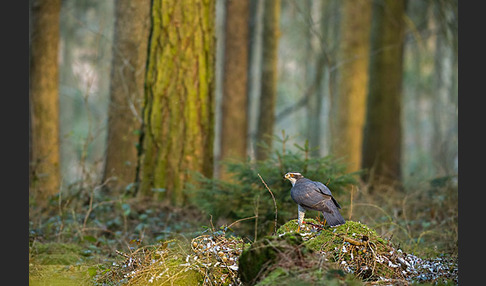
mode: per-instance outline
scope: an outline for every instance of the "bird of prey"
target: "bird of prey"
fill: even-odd
[[[345,223],[344,219],[339,212],[340,206],[333,196],[330,190],[323,183],[310,180],[299,173],[295,172],[289,172],[285,174],[284,178],[289,180],[293,186],[290,191],[291,197],[298,205],[298,230],[299,232],[302,225],[306,210],[314,210],[321,211],[326,222],[331,226],[337,226]]]

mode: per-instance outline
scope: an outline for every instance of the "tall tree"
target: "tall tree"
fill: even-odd
[[[249,20],[250,0],[242,0],[238,1],[226,1],[226,11],[224,60],[222,108],[221,145],[221,152],[220,159],[223,160],[233,159],[240,160],[245,158],[247,149],[248,113],[247,111],[248,99],[248,70],[249,64],[248,60],[249,50]],[[227,178],[228,174],[224,168],[220,165],[220,178]]]
[[[141,141],[142,147],[140,156],[139,195],[147,197],[155,196],[181,206],[185,198],[183,191],[184,183],[189,180],[190,171],[198,171],[211,178],[213,170],[214,110],[214,54],[215,50],[214,31],[215,0],[204,0],[169,1],[155,0],[152,3],[151,14],[152,24],[147,65],[144,111],[143,131]]]
[[[339,14],[340,3],[335,0],[331,1],[326,1],[316,2],[320,5],[310,10],[317,10],[320,16],[319,23],[319,33],[313,32],[319,36],[319,45],[316,49],[316,59],[311,62],[314,66],[315,73],[313,81],[311,84],[312,97],[308,99],[307,106],[308,120],[307,120],[309,144],[312,156],[317,157],[321,156],[326,152],[331,136],[325,136],[327,129],[320,115],[326,112],[323,108],[323,102],[330,100],[334,93],[336,77],[333,66],[336,64],[336,54],[338,50],[338,44],[330,44],[337,42],[340,24],[336,19]]]
[[[405,26],[404,22],[405,0],[380,0],[373,3],[373,18],[371,35],[370,68],[369,84],[366,120],[364,133],[362,167],[371,171],[371,176],[367,178],[373,184],[378,180],[388,185],[401,178],[401,118],[402,64]]]
[[[275,110],[277,86],[277,70],[278,50],[279,34],[280,12],[280,0],[264,0],[263,35],[262,73],[258,127],[256,138],[256,152],[255,156],[257,160],[265,160],[268,156],[268,151],[267,147],[271,148],[272,144],[275,118]]]
[[[31,128],[31,173],[30,180],[32,193],[38,198],[38,202],[42,203],[45,198],[58,192],[60,184],[59,131],[58,73],[59,27],[59,15],[62,1],[58,0],[46,1],[32,1],[32,19],[30,67],[30,92],[29,97]]]
[[[333,103],[332,107],[336,112],[336,116],[332,121],[331,131],[332,133],[332,140],[331,144],[332,154],[338,157],[343,157],[347,165],[347,171],[351,172],[359,170],[361,166],[361,158],[363,131],[365,119],[368,78],[369,49],[371,18],[371,6],[372,2],[368,0],[344,0],[341,5],[340,46],[338,54],[337,87],[338,91],[338,95]]]
[[[307,88],[304,98],[307,98],[305,107],[307,111],[306,136],[308,140],[311,151],[311,155],[315,157],[319,156],[319,150],[321,146],[321,128],[322,126],[320,117],[322,112],[322,101],[323,97],[320,91],[325,67],[325,58],[321,50],[317,44],[324,38],[325,34],[323,29],[326,25],[327,18],[322,16],[325,12],[324,8],[330,2],[316,2],[308,0],[298,3],[303,6],[301,8],[304,20],[305,43],[305,56],[306,68],[304,72],[304,78]],[[317,12],[321,19],[320,25],[316,25],[313,17]],[[319,31],[315,31],[315,26],[319,27]]]
[[[142,119],[142,110],[148,41],[150,28],[150,0],[138,1],[136,4],[128,0],[118,0],[115,5],[115,21],[112,62],[110,84],[110,96],[106,154],[103,178],[103,182],[112,177],[116,177],[117,181],[112,181],[108,186],[115,189],[122,188],[135,181],[137,162],[137,147],[139,139]]]
[[[248,154],[251,159],[255,159],[255,138],[256,138],[259,107],[260,90],[261,82],[261,63],[262,51],[261,53],[262,45],[263,7],[264,1],[254,0],[250,0],[250,17],[249,40],[249,52],[248,56],[249,60],[248,87],[248,110],[247,108],[248,116]]]

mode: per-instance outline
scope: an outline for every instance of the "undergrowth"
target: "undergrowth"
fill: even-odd
[[[110,281],[126,281],[125,272],[115,272],[123,265],[127,265],[127,259],[149,255],[151,260],[140,262],[149,273],[173,273],[175,279],[181,270],[194,274],[191,279],[199,280],[205,277],[210,281],[217,279],[236,281],[234,263],[238,252],[222,251],[222,256],[200,252],[192,244],[201,245],[221,246],[235,242],[248,244],[263,236],[275,234],[276,230],[297,217],[297,207],[290,197],[290,183],[282,178],[285,173],[291,171],[301,172],[305,177],[326,183],[342,207],[341,212],[345,219],[362,223],[374,230],[379,237],[394,244],[405,252],[428,258],[446,259],[457,257],[458,250],[457,205],[458,190],[456,176],[448,176],[394,186],[375,184],[372,192],[367,184],[359,179],[360,172],[346,173],[344,164],[338,159],[330,157],[312,158],[308,146],[297,146],[297,152],[286,150],[288,139],[285,135],[281,141],[282,148],[263,161],[227,162],[228,171],[234,175],[230,181],[207,178],[195,173],[197,184],[187,186],[188,204],[180,208],[165,203],[135,198],[131,188],[116,196],[103,191],[102,185],[87,180],[80,184],[67,187],[48,201],[45,207],[36,206],[32,200],[29,204],[29,273],[32,284],[47,280],[46,270],[55,277],[68,275],[82,280],[91,285],[94,280],[104,278]],[[176,241],[167,245],[171,255],[154,256],[153,253],[162,252],[165,242]],[[308,211],[305,218],[319,218],[319,212]],[[151,262],[165,258],[164,270]],[[146,282],[159,274],[136,277]],[[213,265],[228,265],[224,272]]]
[[[411,188],[402,189],[395,186],[383,185],[377,185],[371,193],[366,184],[362,183],[357,187],[352,189],[348,197],[344,197],[342,214],[345,218],[363,222],[372,227],[382,236],[387,238],[400,245],[407,251],[419,254],[428,257],[434,257],[440,255],[447,255],[458,256],[458,187],[454,176],[447,176],[417,183]]]

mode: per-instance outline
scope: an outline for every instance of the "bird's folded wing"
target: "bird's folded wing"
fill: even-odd
[[[304,182],[292,188],[291,193],[292,197],[296,203],[300,205],[305,208],[313,210],[320,210],[327,207],[320,202],[324,201],[331,201],[332,197],[329,195],[323,194],[316,186],[316,185],[311,182]]]
[[[324,183],[318,182],[313,182],[316,186],[319,192],[320,192],[325,195],[332,196],[332,194],[328,187],[323,184]]]
[[[330,197],[337,207],[338,208],[340,209],[341,207],[337,201],[332,196],[331,192],[328,187],[323,184],[324,183],[318,182],[314,182],[318,188],[321,193]]]

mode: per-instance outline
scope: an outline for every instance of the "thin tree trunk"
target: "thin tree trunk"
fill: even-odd
[[[30,75],[30,108],[31,132],[31,174],[30,181],[32,190],[41,204],[48,196],[58,193],[60,184],[59,131],[58,70],[59,32],[59,17],[61,1],[32,1],[32,23],[31,46]]]
[[[361,158],[363,131],[365,119],[367,87],[368,83],[369,46],[370,36],[371,12],[371,1],[365,0],[346,0],[342,2],[340,44],[338,56],[337,84],[338,94],[332,108],[338,112],[333,122],[332,131],[332,142],[331,146],[333,155],[339,157],[343,157],[347,165],[347,171],[350,172],[358,171],[361,166]]]
[[[163,198],[177,205],[181,205],[185,199],[183,192],[184,184],[189,181],[191,171],[197,171],[208,177],[212,177],[213,167],[214,112],[214,55],[215,51],[214,28],[215,2],[196,0],[166,2],[161,0],[154,0],[151,11],[152,23],[151,38],[149,44],[149,49],[146,78],[142,148],[140,156],[139,192],[140,196]]]
[[[256,140],[256,160],[263,160],[267,158],[272,147],[275,116],[276,91],[277,85],[277,69],[278,51],[279,31],[280,9],[280,0],[265,0],[264,5],[263,42],[262,69],[262,74],[259,112],[258,129]]]
[[[249,53],[248,57],[249,57],[248,90],[248,120],[249,118],[248,127],[248,154],[251,159],[255,159],[255,140],[257,132],[259,105],[261,78],[262,39],[263,13],[263,6],[264,2],[257,0],[250,0],[250,10]]]
[[[103,182],[112,177],[116,177],[116,181],[112,181],[108,186],[113,189],[120,189],[135,181],[137,162],[137,148],[139,140],[142,117],[142,110],[148,41],[150,28],[150,0],[134,2],[127,0],[120,0],[116,2],[115,13],[116,17],[110,85],[110,96],[106,156],[104,169]]]
[[[362,167],[371,171],[372,177],[367,177],[372,185],[379,180],[385,184],[391,184],[401,178],[401,104],[402,82],[402,63],[404,39],[404,22],[405,0],[383,0],[374,2],[373,7],[372,41],[371,48],[369,86],[363,152]]]
[[[306,94],[309,98],[306,103],[307,116],[306,133],[306,137],[308,141],[312,156],[316,157],[319,151],[321,122],[320,117],[322,102],[322,97],[320,91],[320,86],[324,68],[324,63],[323,58],[316,47],[315,43],[317,39],[314,30],[314,22],[313,13],[317,10],[321,10],[322,13],[324,9],[317,9],[320,3],[313,4],[313,1],[308,0],[299,2],[301,6],[299,9],[302,13],[305,20],[302,28],[305,32],[305,70],[304,79],[307,90]]]
[[[248,69],[249,65],[248,61],[249,47],[249,12],[250,4],[249,0],[226,1],[226,12],[224,62],[222,107],[221,154],[220,160],[242,160],[246,158],[247,144],[248,114],[247,110],[248,100]],[[220,165],[220,178],[224,179],[228,179],[229,175],[226,171],[223,165]]]

